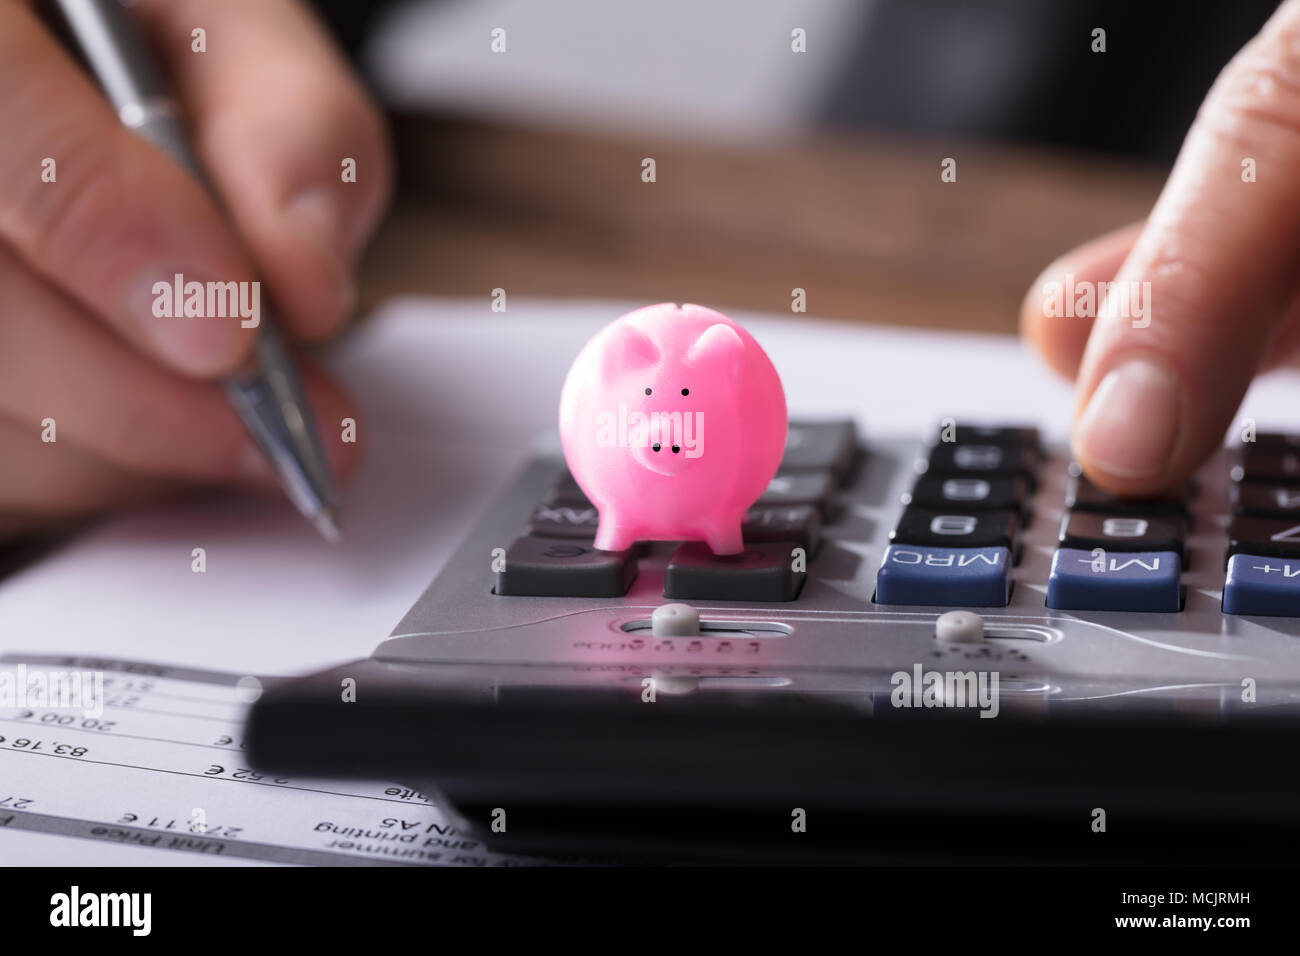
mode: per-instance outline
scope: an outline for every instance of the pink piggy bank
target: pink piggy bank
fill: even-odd
[[[741,527],[744,514],[769,484],[782,458],[787,431],[787,412],[782,384],[767,355],[747,331],[728,317],[702,306],[665,303],[635,310],[602,329],[579,353],[565,380],[559,407],[559,429],[569,470],[600,513],[595,548],[620,551],[640,540],[703,540],[718,555],[739,553],[743,548]]]

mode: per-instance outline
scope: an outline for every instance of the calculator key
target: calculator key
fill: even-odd
[[[1228,614],[1300,617],[1300,561],[1292,562],[1274,557],[1237,552],[1229,558],[1223,598],[1223,613]]]
[[[1236,463],[1231,470],[1231,476],[1234,481],[1244,481],[1283,482],[1300,481],[1300,449],[1263,448],[1254,443],[1241,446],[1237,455]]]
[[[780,472],[771,479],[767,488],[757,500],[756,507],[780,507],[804,504],[817,507],[823,515],[827,515],[830,496],[836,486],[836,479],[830,470],[810,470],[798,472]]]
[[[1242,515],[1237,515],[1231,521],[1228,531],[1229,544],[1228,554],[1244,553],[1256,555],[1300,559],[1300,521],[1264,518]]]
[[[930,449],[926,470],[927,475],[979,477],[994,475],[1022,476],[1032,484],[1037,457],[1033,451],[1020,445],[1000,445],[981,443],[941,443]]]
[[[526,533],[532,536],[577,538],[590,540],[594,539],[599,520],[598,510],[593,505],[553,505],[543,504],[535,508],[528,522]]]
[[[1047,608],[1071,610],[1158,612],[1178,612],[1181,606],[1180,574],[1181,564],[1178,554],[1173,551],[1105,552],[1100,554],[1072,548],[1059,548],[1054,555],[1048,581]]]
[[[1114,496],[1099,488],[1072,466],[1072,471],[1067,480],[1065,507],[1070,510],[1123,515],[1190,515],[1185,497],[1175,495],[1158,498],[1133,499]]]
[[[1300,519],[1300,483],[1291,485],[1245,482],[1234,482],[1229,487],[1229,495],[1233,513],[1262,517],[1295,518]]]
[[[908,507],[904,510],[890,536],[891,543],[906,544],[945,548],[960,547],[982,548],[995,547],[1010,547],[1014,539],[1018,521],[1013,511],[973,511],[958,513]]]
[[[1292,451],[1300,451],[1300,433],[1262,432],[1256,434],[1254,443],[1243,443],[1243,446],[1251,446],[1263,450],[1279,452]]]
[[[567,471],[559,477],[546,497],[546,503],[551,505],[588,506],[592,504],[571,475]]]
[[[637,566],[632,550],[613,552],[596,550],[590,543],[526,536],[517,539],[506,551],[504,568],[497,572],[495,593],[504,596],[550,596],[607,598],[623,596],[636,576]]]
[[[1035,452],[1039,451],[1041,446],[1039,429],[1031,426],[994,426],[968,425],[957,424],[952,431],[952,440],[959,444],[989,444],[1013,446],[1018,445]],[[941,430],[940,441],[944,437]]]
[[[923,475],[917,479],[911,491],[904,499],[904,504],[935,510],[1001,510],[1022,511],[1029,493],[1028,484],[1023,478],[1014,476],[950,477]]]
[[[812,469],[826,469],[833,473],[837,481],[843,481],[851,470],[858,451],[856,424],[851,419],[818,422],[794,421],[789,422],[785,451],[780,467],[780,471],[796,471]]]
[[[798,596],[806,577],[806,554],[796,541],[747,543],[741,554],[717,556],[703,542],[685,542],[680,545],[665,570],[663,597],[681,600],[720,600],[754,602],[790,602]]]
[[[1010,550],[1004,547],[978,548],[944,548],[891,544],[887,548],[876,578],[876,602],[882,604],[956,606],[1006,606],[1010,593],[1009,570],[1011,559]]]
[[[1067,512],[1062,521],[1059,542],[1062,548],[1089,551],[1099,548],[1109,551],[1148,552],[1174,552],[1180,555],[1184,554],[1185,520],[1175,515],[1152,515],[1144,516],[1082,512]]]
[[[745,542],[796,541],[810,557],[816,553],[820,545],[822,521],[818,509],[809,505],[794,505],[794,506],[774,508],[756,507],[747,512],[742,525],[742,537]]]

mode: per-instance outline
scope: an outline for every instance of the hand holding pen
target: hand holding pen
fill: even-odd
[[[283,470],[270,462],[232,402],[254,369],[260,382],[280,340],[318,341],[337,331],[351,310],[355,263],[387,200],[392,175],[381,117],[312,17],[292,0],[140,1],[130,7],[177,95],[194,156],[207,185],[174,157],[130,128],[134,116],[114,110],[112,83],[80,63],[26,4],[0,0],[0,125],[7,131],[0,155],[0,283],[5,309],[0,332],[0,536],[57,518],[82,516],[196,483],[249,483],[286,488]],[[167,315],[158,283],[174,284],[176,275],[205,287],[247,289],[260,282],[260,311],[269,318],[273,301],[280,337],[236,313],[227,317]],[[354,414],[345,395],[318,370],[305,366],[305,399],[329,440],[320,443],[334,479],[347,472],[356,446],[339,440],[339,421]],[[293,391],[284,380],[244,391],[250,401]],[[356,182],[340,177],[345,159],[355,162]]]

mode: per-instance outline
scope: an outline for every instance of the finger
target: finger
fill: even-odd
[[[1049,265],[1029,288],[1021,305],[1020,324],[1022,337],[1038,349],[1052,368],[1067,379],[1075,380],[1095,316],[1095,291],[1113,278],[1128,255],[1144,224],[1136,222],[1092,240],[1072,250]],[[1092,300],[1085,299],[1085,290],[1092,290]]]
[[[180,274],[195,282],[252,280],[252,267],[235,235],[197,182],[161,151],[124,129],[103,97],[23,5],[4,2],[0,7],[0,125],[4,132],[4,147],[0,152],[0,233],[26,262],[115,327],[127,340],[178,370],[195,375],[213,375],[233,368],[251,346],[252,329],[242,329],[238,318],[161,318],[154,315],[154,284]]]
[[[0,295],[10,308],[0,327],[0,410],[38,433],[44,420],[52,420],[58,440],[85,449],[124,470],[211,482],[251,482],[275,486],[275,477],[218,384],[192,381],[150,362],[82,313],[76,305],[23,268],[12,256],[0,249]],[[309,399],[324,422],[356,415],[345,395],[316,371],[305,376]],[[327,442],[338,475],[349,470],[356,446]]]
[[[317,22],[294,0],[143,0],[138,4],[182,91],[201,157],[271,287],[286,324],[300,336],[316,339],[338,328],[354,299],[353,277],[358,257],[389,196],[391,174],[386,135],[380,114]],[[192,32],[197,25],[206,29],[206,52],[192,52]],[[343,179],[349,160],[355,166],[355,182]]]
[[[1287,0],[1255,39],[1225,69],[1202,106],[1148,223],[1118,274],[1108,305],[1096,322],[1081,364],[1073,451],[1093,479],[1110,492],[1133,495],[1152,494],[1178,485],[1219,443],[1265,353],[1275,329],[1297,291],[1295,264],[1300,256],[1300,184],[1293,172],[1300,166],[1300,0]],[[1245,181],[1243,163],[1254,162],[1258,181]],[[1129,291],[1127,305],[1116,291]]]
[[[142,502],[177,489],[175,482],[159,478],[142,476],[117,467],[67,441],[45,441],[39,425],[0,417],[0,454],[6,462],[5,476],[0,481],[0,513],[25,516],[37,525],[54,519],[82,517],[113,507]],[[9,531],[13,531],[18,523],[10,520]]]

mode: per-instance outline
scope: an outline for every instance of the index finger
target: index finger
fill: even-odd
[[[1300,250],[1300,70],[1300,0],[1286,0],[1263,29],[1224,70],[1202,106],[1148,223],[1119,271],[1084,352],[1078,383],[1079,404],[1073,439],[1074,452],[1092,478],[1112,493],[1151,495],[1179,485],[1220,442],[1300,283],[1295,267]]]

